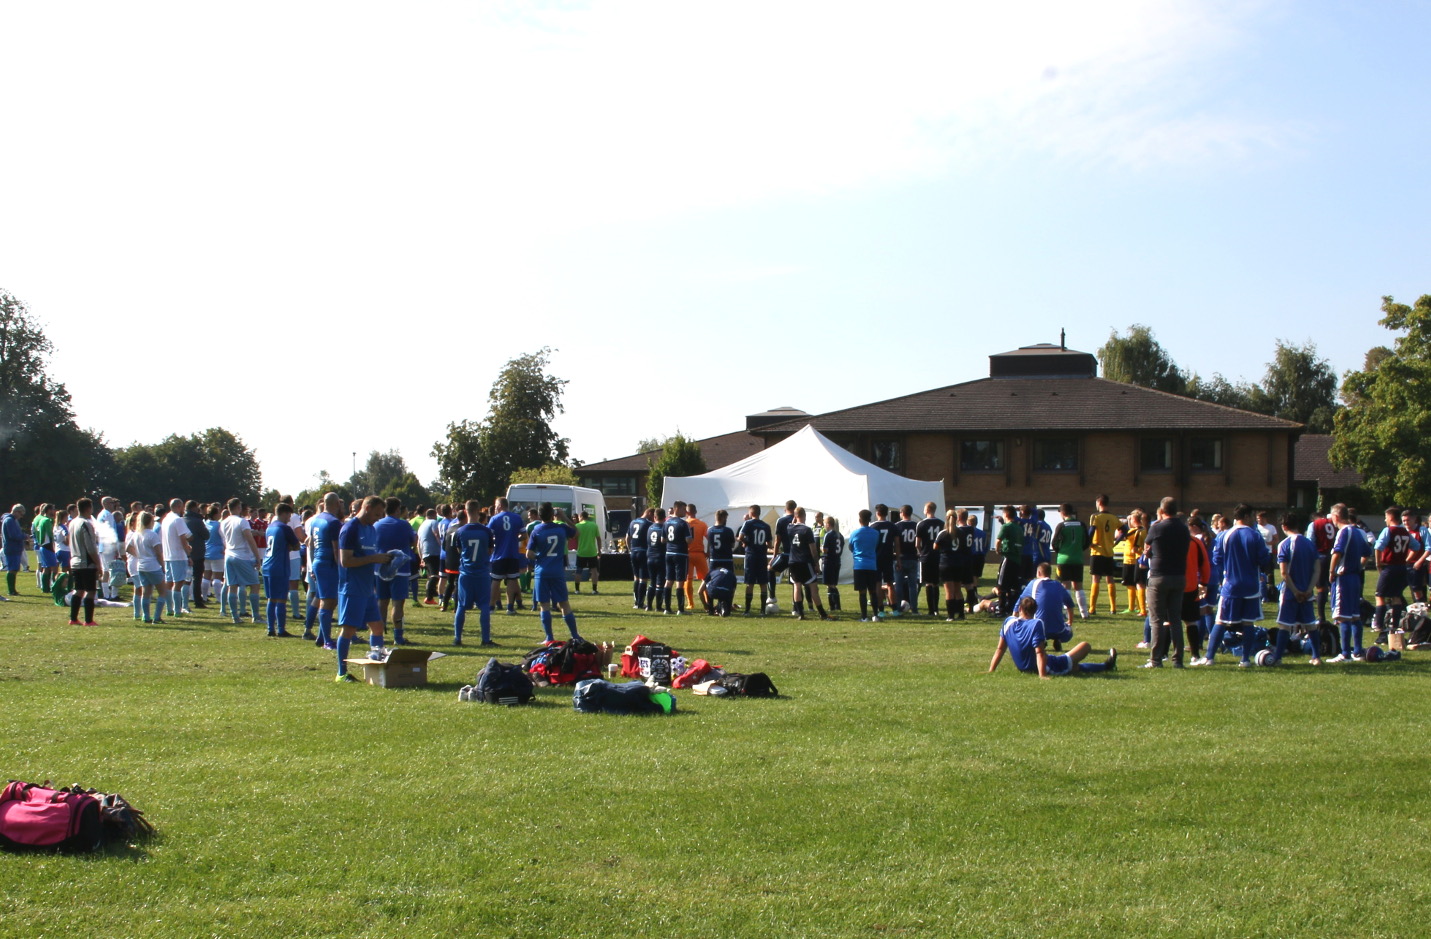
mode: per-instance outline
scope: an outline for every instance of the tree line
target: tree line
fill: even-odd
[[[1391,346],[1377,345],[1366,351],[1362,369],[1346,371],[1339,380],[1327,359],[1320,358],[1312,341],[1299,345],[1279,340],[1260,383],[1232,382],[1217,372],[1208,378],[1184,371],[1145,325],[1135,324],[1122,336],[1116,329],[1097,353],[1103,377],[1302,423],[1308,432],[1333,435],[1330,457],[1333,465],[1361,473],[1366,494],[1377,503],[1431,507],[1431,318],[1431,295],[1424,295],[1408,306],[1389,296],[1382,297],[1380,326],[1396,334]]]

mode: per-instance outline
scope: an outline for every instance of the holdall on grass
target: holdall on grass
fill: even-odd
[[[573,705],[575,710],[586,713],[633,714],[670,714],[676,710],[675,697],[668,691],[655,691],[641,682],[614,683],[599,679],[578,681],[573,693]]]
[[[767,674],[762,672],[747,674],[727,672],[724,677],[717,680],[718,684],[725,688],[733,695],[752,697],[772,697],[780,695],[778,690]]]
[[[63,851],[92,851],[98,849],[106,837],[131,839],[154,832],[152,825],[121,796],[73,786],[67,789],[48,789],[48,781],[41,785],[12,780],[0,793],[0,847],[15,850],[45,849]]]
[[[575,639],[567,641],[558,641],[534,650],[523,657],[523,668],[538,686],[570,684],[578,680],[599,677],[600,672],[596,662],[601,651],[595,644],[583,639]]]
[[[532,680],[519,665],[503,665],[495,658],[491,658],[478,674],[474,687],[478,700],[488,703],[513,705],[532,701],[534,694]]]

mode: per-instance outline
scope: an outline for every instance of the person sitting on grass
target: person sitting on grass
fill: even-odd
[[[996,670],[1007,651],[1015,666],[1021,672],[1035,673],[1042,679],[1071,674],[1076,670],[1085,673],[1111,671],[1116,667],[1117,651],[1110,647],[1107,659],[1100,663],[1082,662],[1092,648],[1087,642],[1080,642],[1065,654],[1047,655],[1043,623],[1037,617],[1038,604],[1032,597],[1022,597],[1017,606],[1017,614],[1008,618],[1001,629],[999,641],[988,670],[991,674]]]

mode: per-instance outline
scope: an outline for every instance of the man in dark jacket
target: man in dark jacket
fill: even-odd
[[[193,593],[190,603],[192,607],[200,609],[207,607],[202,599],[200,590],[195,587],[200,583],[203,575],[205,560],[205,546],[209,536],[209,531],[199,511],[198,503],[192,499],[185,502],[185,512],[183,518],[189,532],[189,541],[191,569],[195,573],[189,588]]]

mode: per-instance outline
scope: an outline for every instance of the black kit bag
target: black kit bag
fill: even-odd
[[[504,665],[492,657],[479,673],[474,686],[478,699],[484,703],[514,705],[531,701],[534,696],[533,682],[520,665]]]
[[[735,673],[728,672],[721,678],[717,680],[717,684],[727,689],[730,694],[749,697],[774,697],[779,695],[778,690],[766,673],[761,672],[749,674]]]

